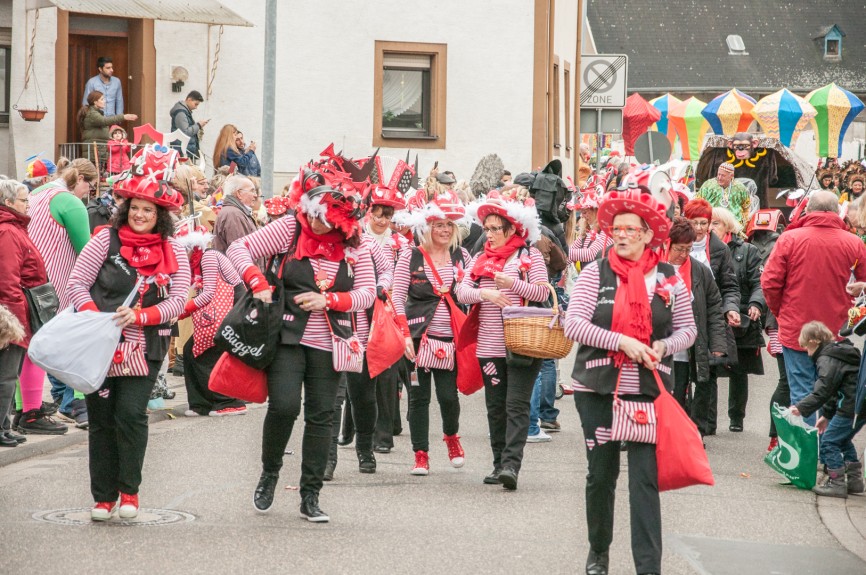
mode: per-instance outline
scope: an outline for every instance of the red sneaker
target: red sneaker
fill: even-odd
[[[239,415],[243,415],[247,413],[247,409],[245,405],[240,407],[227,407],[222,409],[208,412],[208,415],[212,417],[232,416]]]
[[[415,466],[410,472],[412,475],[425,476],[429,474],[429,458],[427,452],[419,450],[415,452]]]
[[[91,519],[94,521],[105,521],[110,520],[117,508],[117,501],[112,501],[110,502],[97,502],[91,510]]]
[[[121,493],[120,499],[119,516],[121,518],[128,519],[137,517],[139,510],[139,502],[137,493],[133,495]]]
[[[456,434],[450,436],[446,435],[443,438],[447,446],[450,461],[453,467],[458,468],[463,466],[464,462],[464,451],[461,445],[459,436]]]
[[[769,452],[773,450],[778,444],[778,440],[777,437],[771,437],[770,440],[767,450]]]

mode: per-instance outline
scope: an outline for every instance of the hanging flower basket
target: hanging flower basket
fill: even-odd
[[[38,122],[42,120],[48,112],[48,107],[38,107],[30,109],[20,108],[15,105],[12,107],[17,110],[20,115],[25,121]]]

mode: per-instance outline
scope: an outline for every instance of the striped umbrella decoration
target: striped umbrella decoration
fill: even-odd
[[[860,113],[864,108],[864,103],[852,93],[832,83],[807,94],[805,99],[814,107],[817,113],[813,121],[816,134],[816,153],[821,157],[830,157],[837,158],[841,155],[844,136],[851,123]]]
[[[713,131],[717,135],[731,136],[738,132],[747,132],[753,120],[751,112],[756,103],[755,99],[743,93],[735,88],[718,96],[709,102],[702,112]]]
[[[816,115],[817,111],[809,102],[786,89],[782,89],[758,101],[752,111],[752,115],[760,125],[766,137],[777,138],[784,146],[793,147],[800,133]]]
[[[676,132],[670,128],[669,117],[669,112],[671,107],[680,103],[682,101],[669,93],[653,99],[648,102],[661,112],[661,118],[649,128],[655,130],[667,136],[671,144],[672,148],[676,138]]]
[[[680,139],[682,150],[682,159],[690,161],[698,161],[704,138],[710,126],[701,113],[707,104],[693,96],[686,100],[674,105],[668,113],[669,123]]]

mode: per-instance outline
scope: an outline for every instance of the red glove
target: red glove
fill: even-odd
[[[156,306],[151,306],[146,308],[135,310],[135,325],[142,326],[147,326],[158,325],[162,323],[160,311]]]
[[[79,311],[91,311],[98,312],[100,311],[95,303],[91,300],[81,306],[78,310]]]
[[[352,305],[352,300],[350,294],[347,292],[332,292],[324,294],[327,304],[327,308],[331,310],[344,312],[349,311]]]
[[[255,265],[251,265],[243,274],[243,280],[251,289],[255,293],[262,292],[271,289],[265,277]]]

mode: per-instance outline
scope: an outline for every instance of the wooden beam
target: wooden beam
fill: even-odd
[[[57,8],[57,34],[55,46],[55,87],[54,110],[50,110],[54,115],[54,121],[55,125],[54,158],[59,157],[59,144],[67,142],[68,138],[67,129],[68,114],[71,113],[68,109],[69,55],[69,12]]]

